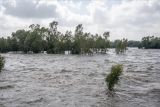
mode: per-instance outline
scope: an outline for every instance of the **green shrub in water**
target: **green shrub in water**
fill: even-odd
[[[4,57],[3,58],[0,54],[0,73],[1,71],[4,66],[5,62]]]
[[[115,89],[113,89],[116,83],[117,84],[118,83],[120,75],[122,74],[123,70],[123,66],[119,64],[112,66],[111,71],[107,76],[105,80],[107,84],[107,86],[109,90],[109,91],[113,91]]]
[[[117,54],[124,53],[127,49],[127,41],[128,43],[127,39],[123,39],[121,40],[117,40],[115,44],[116,44],[115,50]]]

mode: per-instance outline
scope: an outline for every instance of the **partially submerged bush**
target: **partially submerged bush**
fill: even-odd
[[[122,74],[123,70],[123,66],[119,64],[112,66],[111,71],[107,76],[105,80],[107,84],[108,89],[110,90],[108,91],[113,91],[113,89],[115,85],[116,84],[117,84],[119,80],[119,76]]]
[[[116,44],[115,49],[115,50],[117,54],[122,53],[124,53],[127,49],[127,39],[123,39],[121,40],[117,40],[115,44]]]
[[[3,67],[4,67],[4,62],[5,64],[4,56],[3,58],[0,54],[0,73]]]

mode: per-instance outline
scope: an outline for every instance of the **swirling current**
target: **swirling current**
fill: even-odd
[[[145,50],[143,49],[129,48],[125,54],[116,55],[113,49],[109,49],[108,54],[98,54],[90,56],[88,55],[65,55],[43,54],[16,54],[10,53],[2,54],[0,55],[4,56],[6,61],[4,69],[0,73],[0,107],[159,107],[160,105],[160,50],[153,49],[149,49]],[[106,75],[110,72],[111,66],[118,63],[123,64],[124,70],[119,83],[115,88],[115,92],[114,96],[107,96],[107,89],[105,79]]]

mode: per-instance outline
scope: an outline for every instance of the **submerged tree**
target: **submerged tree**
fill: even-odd
[[[109,91],[113,91],[114,90],[114,86],[119,82],[120,76],[122,74],[123,70],[123,66],[119,64],[112,66],[111,71],[107,76],[105,80],[107,84],[107,85]]]
[[[148,36],[147,37],[143,37],[141,41],[141,47],[145,48],[146,49],[160,49],[160,37]]]
[[[4,56],[3,58],[0,54],[0,73],[3,67],[4,67],[5,61]]]
[[[0,52],[1,52],[3,53],[8,52],[9,48],[8,50],[8,44],[7,39],[6,39],[2,37],[1,39],[0,37]]]
[[[42,27],[38,24],[32,24],[30,25],[28,30],[16,30],[18,31],[12,33],[11,37],[6,38],[8,39],[2,38],[0,38],[0,52],[17,51],[21,51],[25,53],[27,53],[30,51],[32,51],[34,53],[39,53],[45,51],[47,51],[47,53],[55,54],[64,53],[64,51],[71,51],[72,54],[92,54],[94,50],[94,52],[102,52],[106,53],[107,48],[109,48],[109,45],[110,43],[108,39],[109,37],[109,32],[104,32],[103,35],[97,35],[99,34],[94,35],[88,32],[85,32],[84,33],[82,24],[77,25],[75,29],[75,31],[73,34],[71,31],[67,31],[64,34],[58,31],[58,22],[56,21],[54,21],[49,24],[49,28]]]
[[[49,24],[50,28],[48,30],[48,34],[46,38],[47,46],[47,53],[52,53],[52,54],[56,53],[60,53],[58,52],[59,48],[59,37],[61,33],[60,32],[59,33],[57,29],[58,23],[59,22],[54,21]]]
[[[84,41],[82,41],[86,38],[83,38],[83,28],[82,24],[80,24],[76,26],[75,33],[74,37],[75,37],[73,42],[72,53],[73,54],[78,54],[82,53],[84,46]]]
[[[129,41],[128,42],[128,47],[140,47],[141,44],[140,41],[137,41],[131,40]]]
[[[128,41],[127,39],[123,39],[121,40],[116,40],[115,43],[115,50],[117,54],[122,53],[124,53],[127,49],[127,42],[128,44],[127,40]]]

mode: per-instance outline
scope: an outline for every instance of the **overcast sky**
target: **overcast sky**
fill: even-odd
[[[58,30],[63,32],[67,30],[71,30],[74,31],[76,25],[83,24],[84,28],[84,31],[93,33],[93,34],[97,33],[101,34],[105,31],[110,31],[111,34],[110,37],[111,40],[124,38],[123,37],[134,40],[140,40],[144,36],[153,35],[160,36],[160,0],[0,0],[0,37],[10,36],[10,34],[18,29],[22,29],[27,28],[31,24],[39,24],[48,27],[48,25],[51,21],[55,20],[59,22]]]

